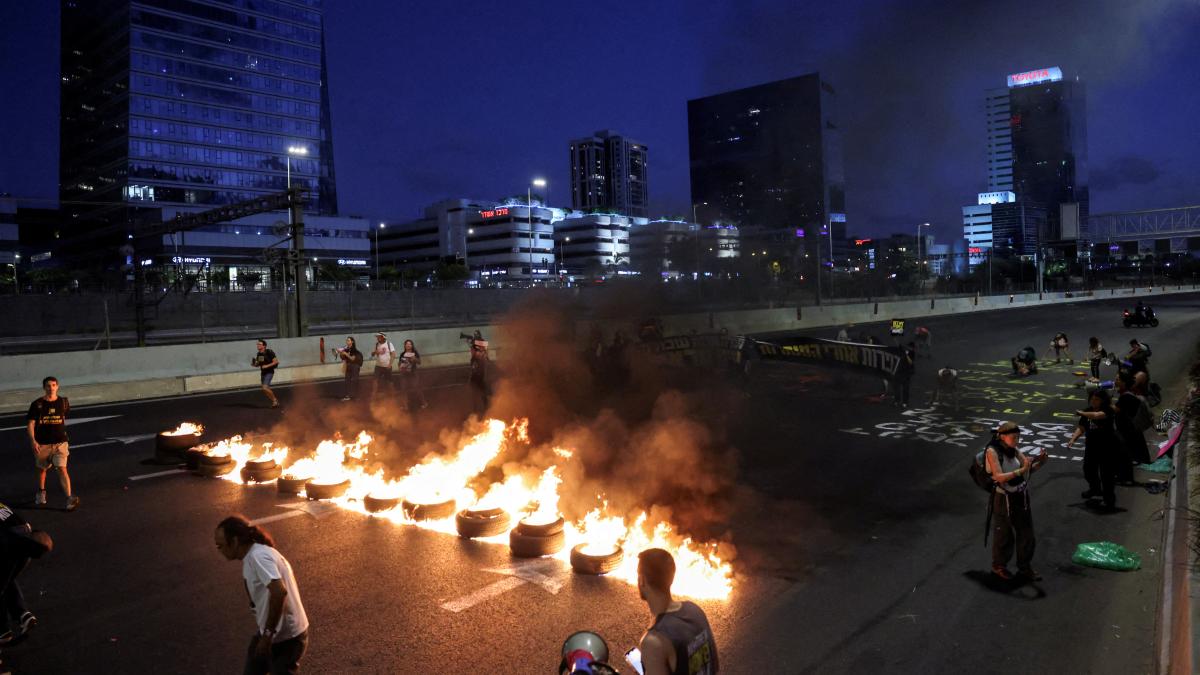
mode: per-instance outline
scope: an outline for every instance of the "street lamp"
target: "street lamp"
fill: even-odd
[[[533,247],[534,241],[534,228],[532,216],[532,210],[531,197],[532,187],[545,188],[547,184],[546,180],[542,178],[534,178],[530,186],[527,186],[527,211],[529,227],[529,255],[528,253],[531,286],[534,278]]]
[[[559,252],[559,265],[560,275],[565,273],[564,242],[569,243],[571,238],[568,236],[563,239],[560,239],[559,244],[560,251]]]
[[[927,223],[921,223],[917,225],[917,233],[916,242],[917,248],[916,253],[919,276],[920,280],[924,278],[923,267],[921,252],[921,248],[922,228],[926,227],[930,227],[930,223],[926,222]]]
[[[19,296],[18,264],[20,260],[20,253],[14,253],[14,262],[12,263],[14,280],[14,294]]]
[[[290,174],[291,174],[290,167],[290,160],[291,156],[295,156],[302,157],[307,155],[307,148],[300,146],[287,146],[287,186],[289,190],[291,189]]]
[[[470,282],[469,263],[469,236],[474,234],[474,229],[470,227],[466,229],[466,236],[464,237],[463,250],[463,264],[467,271],[468,275],[468,283]]]
[[[379,231],[386,228],[386,224],[381,221],[375,231],[375,263],[376,281],[378,282],[380,276],[379,253]]]

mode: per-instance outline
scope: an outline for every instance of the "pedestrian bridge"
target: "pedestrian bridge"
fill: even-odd
[[[1090,215],[1087,220],[1089,237],[1093,242],[1115,242],[1157,239],[1185,239],[1191,237],[1200,237],[1200,205],[1165,209],[1123,212]],[[1180,247],[1184,249],[1188,248],[1185,241]]]

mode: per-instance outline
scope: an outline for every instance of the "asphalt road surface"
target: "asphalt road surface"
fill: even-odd
[[[703,601],[717,638],[724,673],[997,672],[1150,673],[1159,582],[1162,497],[1139,487],[1119,487],[1117,513],[1099,514],[1080,500],[1082,447],[1064,448],[1084,392],[1069,364],[1047,365],[1033,379],[1011,380],[1006,360],[1026,343],[1042,350],[1056,331],[1069,333],[1077,358],[1093,333],[1115,351],[1135,335],[1152,345],[1151,371],[1170,390],[1193,360],[1200,327],[1200,295],[1157,299],[1161,328],[1128,330],[1121,327],[1119,300],[929,319],[934,354],[919,360],[911,407],[905,410],[877,400],[883,383],[871,376],[817,367],[760,363],[752,372],[725,433],[739,455],[740,472],[728,499],[728,527],[737,549],[734,590],[729,600]],[[550,673],[556,668],[562,640],[574,630],[591,629],[606,637],[617,661],[651,620],[635,588],[619,580],[575,575],[557,563],[513,561],[506,548],[380,521],[335,508],[288,509],[304,503],[279,497],[273,486],[245,487],[142,463],[153,454],[153,434],[186,419],[205,422],[215,436],[271,427],[289,416],[345,421],[336,383],[280,388],[283,410],[269,410],[256,390],[73,410],[71,472],[83,505],[75,512],[32,507],[33,472],[21,415],[0,418],[3,501],[55,537],[56,551],[24,572],[20,582],[40,624],[26,640],[2,651],[18,673],[239,673],[253,625],[237,562],[226,561],[212,546],[214,524],[233,511],[255,519],[292,513],[267,525],[295,569],[312,626],[305,673]],[[1038,430],[1021,439],[1047,448],[1053,459],[1033,479],[1033,507],[1038,543],[1035,565],[1046,578],[1032,585],[997,583],[988,576],[990,556],[982,541],[986,497],[966,476],[967,460],[987,441],[987,429],[1004,418]],[[382,421],[396,437],[433,435],[463,418],[462,371],[430,373],[429,409],[414,420]],[[1082,567],[1069,560],[1077,542],[1114,540],[1143,555],[1143,569],[1123,574]],[[961,370],[962,408],[924,406],[936,367],[949,364]],[[855,327],[885,338],[883,323]],[[51,507],[62,501],[51,475]]]

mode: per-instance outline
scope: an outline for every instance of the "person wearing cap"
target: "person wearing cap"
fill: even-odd
[[[995,484],[991,498],[991,508],[993,528],[992,557],[992,574],[1005,580],[1013,578],[1007,567],[1015,548],[1019,577],[1026,581],[1040,581],[1041,577],[1031,565],[1035,547],[1035,541],[1029,493],[1029,475],[1047,460],[1044,452],[1032,460],[1017,448],[1021,428],[1011,421],[1001,424],[985,450],[987,470]]]
[[[375,335],[377,341],[372,353],[375,360],[374,373],[374,386],[373,397],[378,396],[382,388],[390,383],[390,377],[392,373],[392,364],[395,359],[396,351],[393,344],[388,340],[386,334],[378,331]]]

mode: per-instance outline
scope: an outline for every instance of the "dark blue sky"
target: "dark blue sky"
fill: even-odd
[[[1092,212],[1200,204],[1200,131],[1200,53],[1193,40],[1200,31],[1200,4],[1193,0],[1061,0],[1048,9],[998,2],[740,0],[578,3],[533,0],[428,3],[360,0],[326,3],[327,42],[339,197],[342,212],[386,219],[411,218],[423,205],[450,195],[490,198],[522,192],[532,176],[546,176],[552,204],[568,204],[567,141],[598,129],[613,128],[649,145],[651,210],[658,215],[688,211],[686,99],[819,70],[837,86],[840,123],[845,133],[849,232],[872,235],[909,231],[913,223],[931,220],[939,237],[961,236],[960,208],[986,187],[983,90],[1004,84],[1005,74],[1055,65],[1087,82]],[[55,199],[57,166],[57,1],[0,2],[0,129],[0,191],[27,198]]]

